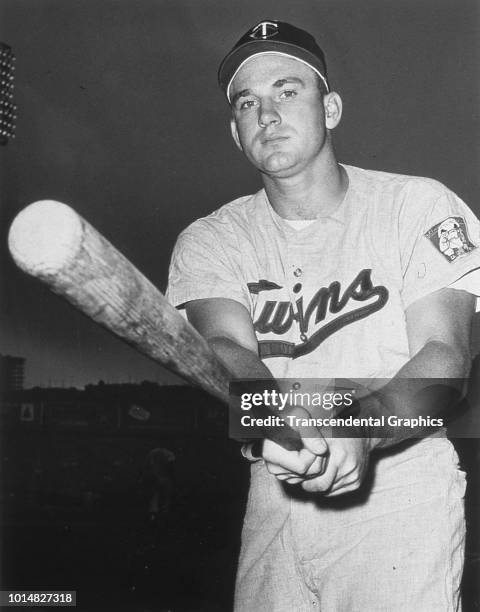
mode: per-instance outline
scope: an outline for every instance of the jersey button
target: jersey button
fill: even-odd
[[[292,386],[293,390],[297,390],[301,388],[301,384],[298,382],[294,382]]]
[[[293,273],[296,278],[297,276],[297,278],[301,276],[303,272],[301,268],[296,268]]]

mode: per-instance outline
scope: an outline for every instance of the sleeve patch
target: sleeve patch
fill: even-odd
[[[428,238],[435,248],[450,262],[452,262],[474,250],[476,247],[470,240],[468,234],[464,217],[459,216],[451,216],[430,228],[424,235]]]

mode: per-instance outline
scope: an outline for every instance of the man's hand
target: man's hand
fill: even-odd
[[[326,440],[329,451],[328,456],[313,453],[312,443],[314,439],[304,438],[305,448],[298,452],[287,451],[268,439],[264,441],[262,456],[266,463],[267,469],[280,480],[293,484],[301,483],[302,488],[306,491],[331,497],[354,491],[360,487],[366,474],[371,447],[370,440],[365,438],[330,438]]]
[[[332,438],[327,440],[329,448],[329,454],[325,472],[313,478],[308,478],[312,475],[307,470],[306,477],[301,483],[302,488],[306,491],[314,493],[320,493],[327,497],[331,497],[355,491],[361,486],[367,470],[371,445],[369,438]]]
[[[265,461],[268,471],[278,478],[278,480],[285,481],[291,484],[296,484],[301,482],[307,477],[311,477],[318,476],[324,472],[327,461],[327,446],[323,438],[313,437],[315,438],[302,438],[304,448],[299,451],[288,451],[269,439],[265,439],[263,443],[262,457]]]
[[[366,472],[368,464],[369,452],[374,448],[374,439],[362,437],[351,438],[341,437],[336,438],[332,437],[323,438],[322,431],[312,427],[302,427],[300,431],[304,448],[298,452],[289,452],[270,440],[264,440],[262,456],[266,463],[267,469],[280,480],[293,484],[300,484],[305,491],[331,496],[347,493],[360,487]],[[288,406],[284,414],[293,415],[300,418],[311,416],[300,406]]]
[[[329,450],[327,441],[323,436],[320,430],[310,425],[304,425],[298,430],[302,438],[303,448],[299,451],[288,451],[269,439],[264,440],[262,451],[262,456],[266,463],[267,470],[281,480],[293,485],[298,483],[308,476],[312,477],[322,474],[325,469]],[[287,406],[282,413],[283,417],[293,416],[299,419],[307,419],[312,416],[302,406]]]

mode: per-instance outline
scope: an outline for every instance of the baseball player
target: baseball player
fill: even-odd
[[[394,410],[411,417],[421,412],[420,403],[397,393],[397,383],[404,379],[463,378],[470,368],[469,339],[480,265],[480,222],[457,196],[436,180],[371,171],[337,163],[331,137],[342,116],[342,98],[330,89],[323,52],[310,34],[286,23],[266,19],[249,30],[225,57],[219,69],[219,83],[231,107],[231,133],[237,146],[260,173],[264,188],[255,194],[239,198],[189,226],[178,239],[171,262],[168,294],[238,378],[289,378],[299,390],[307,378],[391,379],[389,407],[376,397],[365,410]],[[235,610],[243,612],[372,611],[447,611],[458,610],[464,539],[463,499],[466,481],[453,448],[441,429],[421,439],[405,440],[404,430],[386,439],[369,437],[330,438],[319,431],[305,439],[302,451],[288,451],[266,439],[258,457],[247,446],[243,452],[251,461],[251,484],[244,524],[235,596]]]

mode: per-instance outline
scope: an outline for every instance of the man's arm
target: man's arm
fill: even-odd
[[[419,416],[442,417],[450,418],[455,416],[455,409],[464,391],[464,382],[469,373],[471,365],[470,345],[471,327],[475,297],[467,292],[451,289],[443,289],[413,303],[406,312],[407,329],[411,358],[399,372],[395,378],[381,390],[380,397],[384,398],[386,408],[399,417],[412,418]],[[375,441],[374,447],[384,448],[399,442],[405,434],[405,428],[396,428],[396,436]],[[448,379],[445,384],[432,386],[436,379]],[[431,384],[429,393],[425,392]]]
[[[193,300],[186,304],[186,311],[189,322],[202,334],[216,353],[225,363],[235,378],[272,378],[271,373],[258,356],[257,341],[250,316],[246,308],[234,300],[223,298]]]
[[[398,373],[404,377],[413,376],[456,378],[467,376],[471,364],[470,347],[472,319],[474,310],[475,296],[466,292],[453,289],[445,288],[416,301],[407,308],[406,313],[407,329],[411,359]],[[426,350],[433,352],[427,355]]]
[[[419,385],[428,384],[428,379],[435,378],[461,379],[467,375],[470,367],[470,355],[469,346],[474,297],[466,292],[450,289],[442,289],[416,301],[405,311],[411,358],[390,383],[389,395],[394,396],[396,383],[401,389],[403,379],[419,378]],[[403,434],[400,438],[328,438],[329,455],[327,469],[319,476],[319,463],[312,460],[312,456],[287,451],[270,440],[265,440],[262,454],[270,471],[280,479],[293,484],[300,483],[305,490],[331,496],[342,494],[359,489],[366,471],[370,452],[376,447],[396,445],[406,438]],[[212,300],[197,300],[186,305],[189,319],[208,340],[218,355],[238,378],[271,378],[271,374],[258,357],[256,340],[250,316],[243,306],[231,300],[216,299]],[[410,405],[407,412],[411,418],[415,416],[416,405]],[[397,428],[404,434],[408,430]]]
[[[458,398],[464,389],[445,387],[443,394],[436,394],[432,402],[428,396],[422,404],[419,400],[422,390],[429,386],[429,378],[452,378],[452,385],[456,385],[467,376],[470,368],[470,342],[471,324],[474,307],[474,296],[463,291],[445,288],[416,301],[406,309],[406,320],[411,358],[382,390],[380,396],[387,398],[387,409],[399,416],[413,418],[423,413],[434,417],[456,407],[448,405],[452,398],[452,389]],[[336,438],[328,440],[330,455],[325,473],[315,479],[302,481],[302,486],[306,491],[319,492],[332,496],[355,490],[360,486],[366,470],[369,452],[375,448],[383,448],[403,442],[408,436],[408,428],[394,428],[394,436],[386,438]],[[362,417],[371,414],[368,396]],[[373,406],[377,417],[385,406]],[[413,430],[411,434],[418,435],[419,430]],[[298,482],[294,476],[291,482]]]
[[[189,321],[206,339],[216,354],[225,364],[235,379],[263,379],[274,381],[272,374],[259,358],[257,341],[250,315],[245,307],[237,301],[225,298],[211,298],[191,301],[186,304],[186,311]],[[323,456],[327,451],[327,446],[319,431],[312,428],[303,428],[302,432],[304,448],[300,452],[286,450],[273,442],[283,462],[280,472],[293,472],[303,474],[308,470],[313,474],[321,473],[323,466]],[[267,463],[268,469],[272,467]]]

